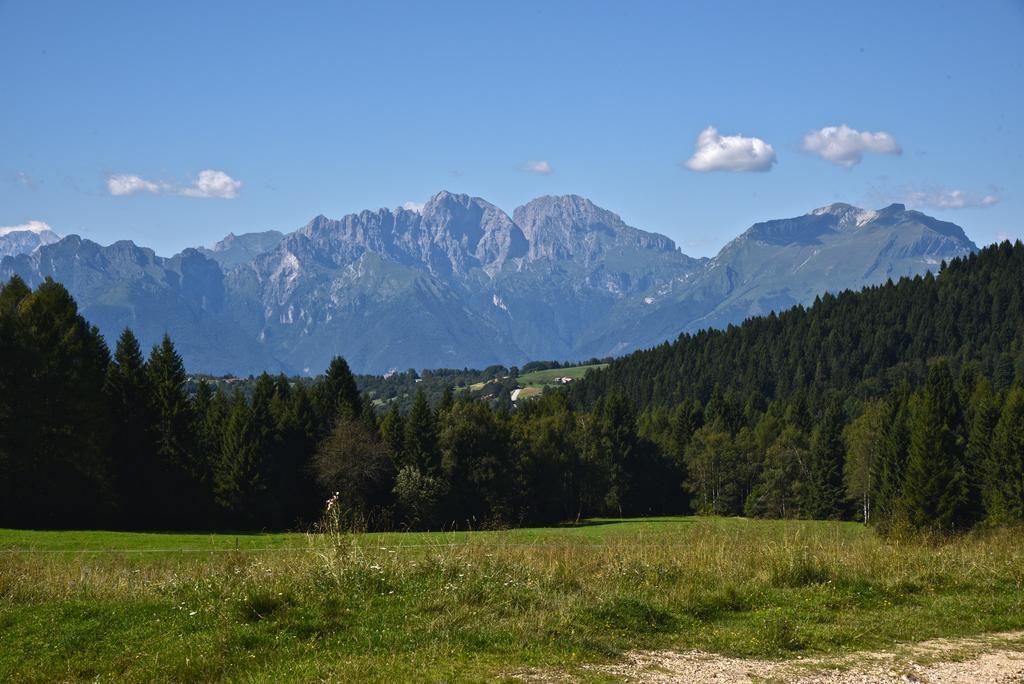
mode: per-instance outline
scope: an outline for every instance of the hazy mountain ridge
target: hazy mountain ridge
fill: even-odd
[[[167,259],[125,240],[104,246],[71,234],[55,244],[42,247],[31,254],[5,258],[0,264],[0,274],[5,280],[16,272],[34,287],[48,277],[63,283],[77,300],[82,314],[98,327],[111,345],[124,327],[131,327],[146,347],[156,344],[165,332],[169,332],[189,367],[216,373],[241,372],[240,363],[265,365],[268,370],[285,370],[231,313],[222,270],[217,263],[191,248]]]
[[[30,254],[39,247],[57,242],[61,239],[60,235],[46,227],[43,223],[40,227],[33,226],[27,227],[22,226],[0,229],[0,258],[22,254]]]
[[[284,234],[275,230],[237,235],[229,233],[226,237],[209,247],[197,247],[197,251],[216,261],[225,269],[229,269],[252,260],[260,254],[272,249],[284,238]]]
[[[34,284],[48,275],[64,282],[109,340],[130,324],[150,344],[166,329],[173,335],[190,369],[245,374],[266,369],[316,374],[335,354],[344,354],[358,371],[379,372],[392,368],[485,366],[494,363],[513,364],[541,358],[569,359],[623,353],[676,337],[680,332],[737,322],[748,316],[810,302],[821,292],[855,288],[918,273],[976,248],[959,227],[895,205],[876,211],[836,203],[799,217],[757,223],[724,247],[714,259],[695,259],[682,253],[670,238],[631,227],[617,215],[579,196],[540,197],[514,210],[512,216],[479,197],[440,192],[416,212],[405,208],[364,211],[334,220],[320,215],[293,233],[266,232],[229,236],[209,249],[189,249],[167,260],[124,240],[106,248],[74,236],[1,262],[0,277],[18,273]]]

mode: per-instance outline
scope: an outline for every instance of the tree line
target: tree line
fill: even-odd
[[[751,320],[723,331],[707,331],[625,357],[568,388],[517,404],[489,404],[448,388],[432,400],[418,387],[407,409],[363,395],[344,359],[335,358],[322,376],[309,384],[263,374],[245,394],[189,381],[180,357],[167,336],[145,356],[130,329],[123,332],[112,355],[97,330],[83,319],[65,288],[49,279],[33,291],[15,277],[0,291],[0,525],[30,527],[116,527],[130,529],[300,529],[316,520],[330,496],[347,523],[361,528],[424,529],[546,524],[596,515],[638,515],[695,512],[724,515],[859,519],[888,530],[904,527],[959,531],[979,523],[1024,520],[1024,394],[1022,376],[1024,245],[1004,243],[944,266],[939,275],[906,279],[856,293],[824,296],[812,306]]]
[[[597,513],[657,513],[685,510],[686,494],[671,463],[637,433],[632,409],[624,398],[610,400],[602,410],[583,414],[573,411],[564,395],[553,395],[512,412],[445,391],[432,406],[420,388],[404,414],[395,403],[382,413],[359,390],[345,359],[335,358],[324,375],[309,384],[261,374],[246,392],[213,387],[207,380],[192,383],[169,336],[145,355],[131,329],[123,331],[112,354],[98,330],[80,315],[65,287],[49,279],[33,290],[15,276],[0,291],[0,466],[0,527],[110,527],[126,529],[282,529],[307,527],[321,515],[326,497],[335,496],[348,523],[370,528],[458,528],[555,522]]]

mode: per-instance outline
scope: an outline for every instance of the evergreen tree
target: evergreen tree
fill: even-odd
[[[104,390],[109,403],[113,429],[110,450],[114,471],[114,483],[120,506],[118,513],[121,525],[130,528],[149,523],[149,504],[163,484],[159,478],[160,473],[154,458],[154,442],[153,395],[139,343],[130,329],[125,328],[118,341],[113,359],[106,374]]]
[[[1024,520],[1024,389],[1018,387],[1011,390],[1008,394],[992,438],[988,480],[987,484],[989,517],[996,522],[1018,522]]]
[[[703,425],[704,419],[703,410],[700,404],[696,399],[688,398],[678,405],[673,413],[672,428],[672,439],[673,455],[679,463],[684,462],[685,452],[694,433]]]
[[[416,466],[424,475],[435,475],[439,473],[440,467],[440,456],[437,444],[437,432],[434,415],[421,388],[418,388],[411,411],[405,419],[404,424],[404,434],[402,454],[403,458],[403,464]]]
[[[325,435],[332,431],[335,423],[339,418],[350,419],[356,418],[362,414],[362,400],[354,377],[346,360],[341,357],[334,357],[328,367],[326,374],[317,384],[314,392],[315,402],[321,434]]]
[[[615,510],[620,517],[626,512],[631,511],[632,505],[635,501],[631,491],[634,484],[632,476],[638,474],[633,466],[639,459],[635,409],[621,391],[613,391],[604,401],[599,412],[603,446],[608,451],[607,460],[609,467],[609,489],[606,495],[606,504],[610,510]]]
[[[446,385],[443,391],[439,402],[437,411],[439,416],[452,408],[454,404],[454,399],[452,389],[450,385]]]
[[[223,438],[220,458],[215,467],[213,489],[216,502],[224,514],[224,518],[229,524],[243,527],[251,525],[260,519],[260,500],[269,484],[266,477],[264,460],[261,456],[260,426],[254,412],[240,394],[233,399]]]
[[[1007,352],[1003,352],[998,356],[994,372],[994,383],[996,391],[1004,391],[1010,388],[1014,380],[1015,372],[1014,361],[1012,355]]]
[[[372,402],[367,401],[362,403],[362,410],[359,418],[362,423],[364,428],[370,433],[379,435],[380,429],[380,423],[376,411]]]
[[[282,467],[280,461],[286,457],[282,452],[278,427],[280,417],[274,413],[286,405],[287,398],[278,394],[288,391],[281,388],[280,384],[266,373],[262,373],[256,380],[250,404],[254,433],[256,462],[254,469],[265,484],[256,488],[252,496],[251,510],[247,512],[250,519],[258,522],[261,527],[279,524],[284,518],[280,502],[277,495],[279,489],[269,483],[276,483],[280,480]]]
[[[21,516],[21,497],[25,484],[22,479],[23,457],[30,434],[26,428],[29,412],[34,398],[32,381],[33,355],[38,352],[29,346],[19,315],[19,307],[32,291],[20,277],[14,275],[8,282],[0,286],[0,357],[3,361],[0,365],[0,525],[14,525]]]
[[[582,488],[585,478],[579,446],[575,438],[577,418],[562,393],[551,393],[525,404],[514,417],[514,449],[519,455],[521,476],[523,480],[519,494],[521,515],[524,520],[536,523],[552,523],[579,518],[583,511]]]
[[[517,476],[509,448],[511,442],[505,425],[498,415],[485,404],[477,401],[461,401],[454,404],[452,409],[442,415],[438,438],[442,456],[441,466],[451,494],[451,515],[460,521],[466,521],[472,526],[518,522],[514,518],[514,495],[517,490]]]
[[[193,401],[194,429],[196,437],[196,449],[200,459],[210,465],[211,472],[220,459],[223,437],[231,407],[223,391],[216,390],[203,378],[198,384]]]
[[[210,510],[210,463],[196,455],[193,410],[185,390],[187,377],[181,359],[169,337],[165,334],[161,342],[153,348],[146,366],[149,387],[152,391],[156,469],[163,484],[149,503],[152,519],[162,526],[190,526],[206,524]]]
[[[902,524],[900,518],[902,507],[903,488],[910,440],[908,425],[910,412],[910,388],[904,384],[891,398],[889,414],[879,442],[879,451],[875,464],[876,474],[871,478],[873,487],[874,511],[871,517],[881,531],[887,531]]]
[[[984,509],[991,509],[996,505],[991,496],[996,492],[1001,476],[992,451],[992,443],[993,435],[1000,417],[1000,410],[990,382],[984,376],[976,381],[968,403],[968,434],[965,463],[969,489],[969,499],[973,519],[979,519],[984,516]]]
[[[845,509],[845,493],[843,481],[845,448],[842,441],[843,419],[839,403],[834,400],[829,402],[819,424],[815,427],[811,440],[808,471],[808,481],[804,509],[806,514],[819,519],[837,519],[842,517]]]
[[[108,448],[110,436],[110,414],[102,390],[110,359],[108,349],[97,329],[79,315],[75,302],[64,287],[48,279],[29,294],[17,280],[7,284],[2,299],[6,344],[13,345],[10,357],[3,358],[3,381],[17,383],[2,388],[5,418],[1,440],[4,444],[2,469],[8,481],[5,525],[38,527],[78,527],[110,524],[115,499],[113,469]]]
[[[801,515],[800,503],[806,499],[805,489],[807,465],[809,461],[809,453],[805,438],[801,432],[793,426],[787,426],[767,449],[764,464],[760,478],[745,502],[745,513],[750,516],[773,518],[797,517]]]
[[[287,523],[293,524],[297,521],[311,523],[321,515],[322,491],[315,479],[313,459],[318,433],[315,413],[309,393],[303,385],[299,383],[288,395],[286,408],[277,414],[277,427],[279,451],[275,466],[275,489]]]
[[[404,421],[399,411],[396,403],[392,403],[391,408],[382,420],[380,429],[383,442],[390,450],[397,463],[406,463],[403,453],[404,433]]]
[[[962,416],[948,363],[941,360],[932,365],[925,387],[911,407],[910,424],[910,448],[903,491],[902,506],[905,521],[915,528],[931,528],[941,530],[959,529],[969,521],[969,493],[967,477],[963,462],[964,438],[958,430],[962,427]]]

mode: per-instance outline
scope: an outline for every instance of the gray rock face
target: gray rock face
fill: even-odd
[[[331,220],[321,215],[298,231],[312,241],[314,248],[338,264],[350,262],[368,250],[401,264],[425,268],[432,275],[465,277],[470,271],[478,268],[491,275],[499,271],[508,260],[525,254],[529,246],[520,228],[501,210],[480,198],[441,192],[433,197],[420,212],[403,209],[368,211],[346,216],[339,220]]]
[[[596,206],[588,199],[573,195],[559,197],[543,196],[514,210],[514,220],[522,229],[530,245],[529,253],[530,259],[566,260],[573,259],[586,261],[595,258],[610,246],[630,246],[657,251],[673,251],[676,245],[666,236],[646,232],[627,226],[618,215]]]
[[[709,326],[716,327],[797,304],[808,304],[825,291],[836,292],[863,287],[939,269],[941,262],[976,251],[977,247],[958,226],[907,209],[900,203],[876,211],[864,210],[842,204],[833,204],[801,217],[756,224],[723,248],[694,286],[705,290],[710,297],[719,299],[719,303],[699,320],[690,323],[685,329],[690,331]]]
[[[0,231],[0,258],[22,254],[29,254],[41,246],[52,244],[60,240],[60,236],[52,230],[45,229],[43,230],[8,230]]]
[[[189,249],[171,258],[158,257],[151,249],[138,247],[129,241],[119,241],[107,247],[72,234],[30,254],[4,258],[0,264],[0,277],[5,281],[16,272],[33,288],[48,277],[63,283],[77,300],[81,313],[99,328],[111,346],[125,327],[131,327],[145,350],[159,342],[165,332],[171,334],[189,369],[220,373],[237,372],[244,368],[265,368],[270,371],[283,370],[284,366],[271,357],[251,332],[240,326],[231,312],[220,266],[194,249]]]
[[[757,223],[708,260],[686,257],[669,238],[628,226],[620,217],[579,196],[541,197],[515,210],[512,217],[480,198],[441,192],[417,212],[406,209],[367,211],[333,220],[320,215],[295,232],[230,235],[209,250],[188,250],[167,260],[125,241],[105,248],[75,236],[0,262],[0,278],[17,272],[34,285],[47,275],[63,282],[110,341],[128,324],[149,344],[169,331],[192,370],[244,374],[268,370],[315,374],[322,371],[334,354],[343,354],[358,372],[381,372],[392,368],[455,367],[522,363],[531,359],[572,359],[619,354],[674,338],[681,332],[735,323],[748,316],[811,302],[820,293],[860,287],[937,268],[942,261],[977,249],[959,227],[895,205],[874,211],[837,203],[796,218]]]
[[[200,247],[196,250],[219,263],[226,270],[250,261],[260,254],[273,249],[285,236],[279,231],[272,230],[263,232],[236,235],[230,232],[225,238],[210,247]]]

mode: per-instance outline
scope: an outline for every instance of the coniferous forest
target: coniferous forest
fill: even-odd
[[[440,529],[555,523],[587,516],[685,513],[862,520],[881,529],[963,530],[977,524],[1024,521],[1024,244],[1004,242],[943,266],[941,272],[868,289],[823,296],[811,306],[753,319],[724,330],[706,331],[624,357],[570,387],[509,408],[468,399],[448,390],[432,403],[420,390],[407,410],[376,406],[360,392],[346,361],[339,358],[312,384],[262,374],[247,394],[216,389],[204,380],[193,386],[169,337],[146,353],[128,329],[112,349],[82,316],[64,286],[48,280],[33,291],[16,276],[0,290],[0,527],[109,527],[127,529],[294,529],[311,525],[332,495],[351,526],[374,529]]]

